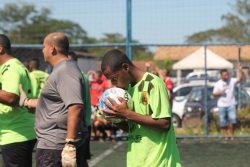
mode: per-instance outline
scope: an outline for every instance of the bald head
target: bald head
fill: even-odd
[[[5,53],[10,54],[11,54],[11,43],[9,39],[6,35],[2,34],[0,34],[0,46],[4,48]]]
[[[67,55],[68,53],[69,47],[69,43],[68,39],[65,35],[64,33],[60,32],[49,33],[45,38],[45,40],[49,45],[53,45],[56,46],[58,50],[57,50],[59,53]]]

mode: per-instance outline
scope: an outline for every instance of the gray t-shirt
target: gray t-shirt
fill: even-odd
[[[68,107],[73,104],[83,104],[85,92],[84,87],[85,89],[84,81],[81,74],[80,70],[75,62],[67,60],[61,62],[54,67],[53,71],[47,80],[43,89],[40,96],[36,110],[36,123],[35,128],[38,141],[37,148],[46,149],[51,149],[62,150],[64,145],[67,131],[67,117]],[[82,137],[83,125],[82,121],[79,126],[78,139],[81,140],[83,136]]]

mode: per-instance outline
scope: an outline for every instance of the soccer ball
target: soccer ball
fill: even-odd
[[[107,100],[109,103],[108,97],[114,100],[117,104],[121,104],[121,103],[118,98],[119,97],[123,98],[127,103],[127,107],[130,109],[134,108],[133,107],[133,101],[131,97],[127,91],[120,88],[115,87],[111,88],[110,88],[104,91],[102,95],[99,99],[99,104],[100,114],[104,116],[113,116],[113,115],[102,112],[103,109],[109,109],[109,107],[103,102]],[[114,117],[108,118],[103,117],[109,122],[115,123],[119,123],[123,121],[123,118]]]

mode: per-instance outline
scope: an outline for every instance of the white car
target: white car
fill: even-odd
[[[205,73],[205,71],[203,70],[194,70],[194,71],[188,74],[185,78],[185,80],[204,80],[206,76]],[[209,70],[208,69],[207,74],[208,79],[212,79],[212,78],[216,80],[218,80],[220,75],[220,72],[217,70]]]
[[[178,86],[173,89],[174,96],[172,109],[173,117],[173,126],[176,127],[181,127],[181,124],[184,113],[184,108],[187,101],[187,98],[193,88],[195,87],[204,85],[205,87],[205,82],[203,81],[197,81],[193,82],[184,84]],[[208,85],[213,86],[213,83],[208,82]]]
[[[250,96],[250,82],[248,82],[242,85],[243,89],[245,89],[249,96]]]

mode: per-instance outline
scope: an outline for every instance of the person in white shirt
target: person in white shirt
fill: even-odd
[[[224,137],[225,135],[225,140],[228,140],[230,137],[232,141],[233,139],[234,129],[237,122],[236,111],[236,105],[237,103],[235,97],[235,88],[237,84],[241,81],[243,77],[243,73],[241,65],[238,65],[239,74],[239,78],[231,78],[227,69],[220,70],[221,78],[214,86],[213,93],[214,97],[218,97],[217,105],[219,109],[219,111],[220,125],[223,131]]]

